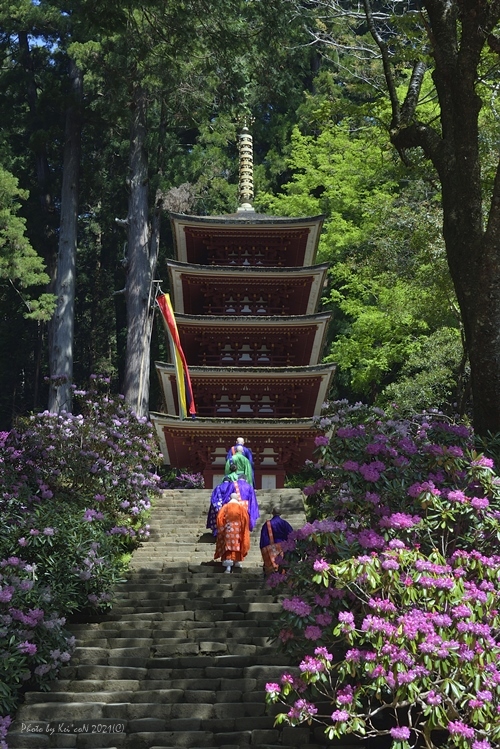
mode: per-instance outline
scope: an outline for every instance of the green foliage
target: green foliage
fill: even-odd
[[[388,411],[392,411],[401,416],[409,416],[416,409],[437,408],[441,410],[460,412],[462,404],[457,400],[463,395],[457,383],[462,372],[467,378],[467,374],[463,368],[463,348],[460,332],[457,328],[443,328],[419,338],[403,363],[396,380],[385,387],[376,400],[377,404]]]
[[[18,188],[18,180],[11,174],[0,166],[0,282],[17,283],[23,289],[38,285],[47,284],[49,278],[44,268],[43,260],[37,254],[31,245],[26,235],[26,220],[18,215],[21,205],[19,201],[26,198],[26,192]],[[26,295],[23,299],[27,309],[25,317],[35,319],[48,319],[52,314],[54,307],[54,297],[49,294],[43,294],[36,299],[31,299]]]
[[[386,135],[377,123],[389,116],[382,102],[372,110],[377,119],[366,117],[361,107],[356,116],[340,116],[346,99],[335,100],[338,89],[331,71],[323,71],[320,76],[317,96],[309,95],[303,113],[310,116],[309,127],[315,130],[314,135],[304,135],[295,127],[292,139],[292,151],[288,163],[294,177],[284,186],[285,194],[259,196],[258,206],[274,213],[288,215],[325,214],[325,226],[320,245],[319,259],[330,261],[329,290],[322,303],[334,311],[327,360],[337,363],[336,392],[385,405],[400,398],[405,412],[425,407],[445,408],[450,411],[464,408],[468,383],[460,331],[460,319],[444,250],[438,192],[432,180],[432,173],[418,168],[414,174],[394,160],[386,144]],[[434,101],[424,99],[423,108],[434,111]],[[424,90],[431,89],[431,82],[426,82]]]
[[[286,194],[274,196],[260,194],[256,203],[258,207],[276,215],[288,215],[293,216],[326,214],[325,233],[321,238],[319,259],[333,260],[338,257],[339,251],[368,237],[373,225],[374,206],[378,210],[389,201],[396,184],[391,173],[391,156],[389,151],[382,147],[382,139],[376,128],[366,126],[361,132],[351,132],[351,122],[344,121],[338,125],[327,129],[317,136],[302,135],[298,128],[294,129],[291,141],[292,151],[288,164],[293,173],[292,181],[285,185]]]

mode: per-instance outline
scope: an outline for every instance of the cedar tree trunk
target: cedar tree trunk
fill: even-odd
[[[138,84],[134,89],[132,100],[130,146],[130,183],[128,221],[127,277],[125,292],[127,311],[127,333],[124,390],[125,399],[138,416],[147,416],[149,405],[149,388],[150,366],[149,356],[152,324],[152,271],[149,248],[150,244],[150,231],[148,221],[148,160],[146,150],[146,95],[144,89]]]
[[[49,357],[51,380],[49,396],[49,408],[51,412],[71,411],[72,405],[73,353],[76,255],[77,243],[78,200],[79,196],[78,188],[80,161],[82,76],[74,62],[70,60],[70,74],[71,86],[70,99],[67,109],[63,169],[59,242],[56,277],[54,292],[57,299],[56,308],[51,324],[50,348]]]

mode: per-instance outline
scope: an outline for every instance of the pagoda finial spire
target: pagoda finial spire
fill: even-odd
[[[254,210],[251,202],[254,197],[253,174],[253,142],[252,137],[248,129],[245,124],[238,138],[239,142],[239,203],[238,212],[250,211]]]

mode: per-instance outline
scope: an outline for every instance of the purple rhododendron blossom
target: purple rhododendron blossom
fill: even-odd
[[[379,522],[380,527],[396,529],[400,530],[409,529],[420,523],[421,519],[419,516],[412,516],[405,513],[399,512],[383,518]]]
[[[442,703],[442,697],[433,690],[430,690],[425,699],[428,705],[435,706]]]
[[[447,728],[450,734],[453,735],[461,736],[465,738],[474,738],[475,734],[474,729],[470,726],[461,721],[452,721],[448,723]]]
[[[329,438],[325,436],[316,436],[314,441],[316,446],[325,446],[329,444]]]
[[[298,597],[294,597],[290,599],[285,599],[281,602],[284,609],[295,613],[299,616],[303,617],[308,616],[311,612],[311,606],[304,601]]]
[[[37,646],[36,644],[26,641],[18,644],[17,647],[20,651],[21,652],[28,655],[32,655],[36,654],[37,650]]]
[[[358,541],[360,545],[364,548],[383,548],[386,544],[385,539],[381,536],[371,529],[366,529],[361,531],[358,535]]]
[[[309,625],[304,629],[304,634],[305,638],[311,640],[315,641],[321,638],[322,634],[322,629],[315,625]]]
[[[342,468],[347,471],[350,471],[355,472],[359,470],[359,465],[360,464],[355,461],[350,460],[346,461],[342,464]]]
[[[417,498],[424,492],[439,496],[441,493],[439,489],[437,489],[432,481],[427,481],[429,482],[417,483],[410,486],[407,493],[410,497]]]
[[[299,664],[299,668],[302,673],[316,674],[324,671],[325,667],[324,663],[320,660],[309,655],[306,655],[303,661]]]

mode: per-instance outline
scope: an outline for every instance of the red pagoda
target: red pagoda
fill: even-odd
[[[318,313],[319,299],[325,283],[328,264],[314,264],[323,217],[293,218],[273,217],[256,213],[250,203],[253,193],[251,136],[245,128],[240,139],[240,206],[236,214],[212,217],[170,214],[177,259],[169,262],[170,292],[180,339],[189,368],[197,410],[197,419],[181,419],[174,364],[156,363],[164,399],[165,413],[150,414],[158,434],[166,464],[204,473],[205,485],[210,488],[222,480],[227,451],[241,435],[253,452],[256,488],[283,488],[285,476],[298,471],[314,452],[313,416],[318,415],[329,391],[335,365],[320,363],[331,313]]]

